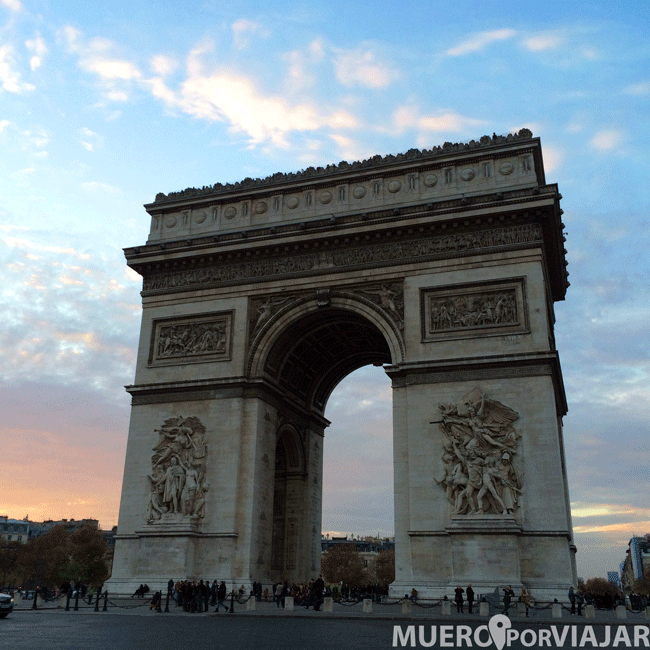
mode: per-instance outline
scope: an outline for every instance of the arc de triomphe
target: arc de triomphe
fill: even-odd
[[[484,137],[477,141],[320,168],[157,196],[146,208],[152,219],[148,243],[125,250],[128,265],[143,276],[143,313],[135,381],[131,387],[132,409],[112,578],[107,588],[115,593],[132,593],[141,582],[160,588],[170,579],[224,579],[232,585],[306,580],[319,574],[322,474],[328,395],[345,376],[366,364],[383,365],[393,387],[396,577],[391,593],[401,596],[415,587],[421,595],[438,597],[470,581],[479,592],[506,584],[526,585],[537,598],[563,595],[576,577],[561,420],[567,409],[554,335],[554,301],[563,300],[568,286],[558,187],[545,181],[540,141],[525,129],[515,135]]]

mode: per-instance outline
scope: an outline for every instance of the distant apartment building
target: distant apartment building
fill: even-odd
[[[650,567],[650,533],[642,537],[635,536],[630,539],[625,559],[621,566],[621,573],[620,580],[622,589],[626,591],[631,591],[634,581],[643,577],[646,569]]]
[[[378,538],[372,537],[356,538],[340,537],[325,535],[321,537],[321,552],[323,553],[336,546],[342,544],[355,546],[356,550],[361,556],[364,562],[364,568],[368,569],[372,572],[377,557],[381,551],[395,550],[395,543],[394,538]]]
[[[24,544],[26,544],[30,536],[30,522],[25,520],[15,520],[3,515],[4,516],[0,516],[0,541],[7,542],[18,542]]]
[[[72,533],[81,528],[85,525],[89,525],[95,529],[99,529],[99,522],[95,519],[84,519],[80,520],[70,519],[62,519],[60,520],[48,520],[41,522],[30,522],[30,538],[38,537],[47,534],[54,526],[62,525],[69,534]]]
[[[607,578],[609,583],[616,585],[618,587],[620,587],[620,581],[619,572],[613,571],[609,571],[607,574]]]

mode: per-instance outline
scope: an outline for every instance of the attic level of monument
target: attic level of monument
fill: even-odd
[[[480,147],[444,151],[445,155],[393,156],[389,163],[359,163],[361,171],[375,174],[372,178],[361,175],[358,168],[348,164],[350,170],[316,174],[320,187],[302,173],[281,175],[283,194],[277,194],[279,181],[270,180],[274,194],[269,194],[268,179],[257,183],[267,195],[252,198],[247,187],[232,188],[228,197],[212,193],[178,197],[173,204],[150,204],[146,206],[152,218],[148,245],[124,249],[129,265],[144,277],[144,295],[203,287],[268,281],[269,277],[298,277],[304,273],[325,275],[345,269],[401,264],[411,258],[421,261],[465,255],[504,246],[519,247],[543,245],[549,264],[549,286],[554,300],[562,300],[568,286],[559,199],[557,185],[545,183],[539,138],[502,137]],[[363,249],[363,254],[355,257],[355,247]]]

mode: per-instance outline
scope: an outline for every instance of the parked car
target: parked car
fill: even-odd
[[[0,593],[0,619],[4,618],[13,611],[13,597],[8,594]]]

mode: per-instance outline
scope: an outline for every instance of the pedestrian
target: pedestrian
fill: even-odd
[[[584,601],[584,595],[579,591],[575,594],[575,598],[577,606],[577,615],[580,616],[582,615],[582,608]]]
[[[227,591],[225,581],[221,581],[217,593],[217,603],[216,607],[215,612],[219,612],[219,609],[222,605],[227,612],[228,608],[225,602]]]
[[[474,595],[474,591],[471,585],[471,583],[469,583],[465,591],[467,601],[468,605],[468,610],[471,615],[473,609]]]
[[[514,596],[514,592],[509,584],[504,590],[504,600],[503,598],[504,606],[504,614],[508,616],[508,611],[510,607],[512,600]]]
[[[530,595],[526,588],[522,586],[520,597],[521,602],[525,605],[525,615],[529,617],[529,609],[531,605]]]
[[[575,593],[573,589],[573,587],[570,587],[567,595],[569,600],[571,604],[571,607],[570,614],[575,614],[576,612],[576,598]]]
[[[455,600],[457,609],[457,613],[463,613],[463,597],[464,591],[461,586],[457,586],[455,590]]]

